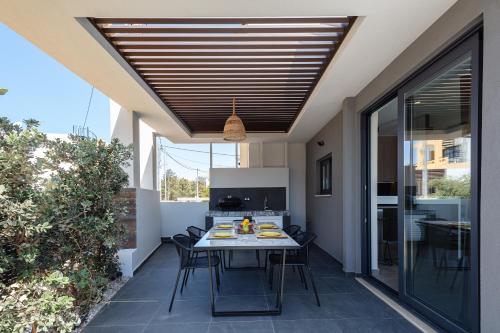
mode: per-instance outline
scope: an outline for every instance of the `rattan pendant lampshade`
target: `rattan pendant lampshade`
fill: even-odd
[[[224,128],[223,139],[227,141],[242,141],[246,139],[246,131],[244,125],[242,121],[236,114],[235,108],[236,106],[235,98],[233,98],[233,112],[231,116],[227,119]]]

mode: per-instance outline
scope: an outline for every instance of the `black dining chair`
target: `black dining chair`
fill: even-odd
[[[182,271],[184,272],[183,282],[181,286],[180,292],[182,295],[183,288],[187,281],[187,273],[190,269],[199,268],[208,268],[208,256],[199,256],[194,259],[193,252],[193,244],[190,236],[178,234],[172,237],[172,239],[179,257],[179,268],[169,308],[169,312],[171,312],[178,285]],[[220,286],[220,279],[217,267],[220,263],[220,259],[218,255],[212,255],[210,262],[211,267],[215,267],[216,281],[218,291]]]
[[[301,247],[294,253],[286,254],[285,266],[297,267],[298,270],[305,287],[307,290],[307,283],[305,273],[306,271],[313,288],[318,306],[320,306],[320,301],[309,263],[309,245],[316,239],[317,235],[309,232],[299,232],[294,237],[295,240]],[[273,286],[274,270],[274,266],[278,265],[282,266],[282,253],[276,254],[269,254],[270,271],[269,274],[269,282],[271,290]],[[281,280],[281,268],[279,271],[279,280]]]
[[[287,233],[292,238],[301,231],[301,226],[293,224],[283,228],[283,231]]]
[[[191,239],[193,245],[197,243],[207,232],[207,231],[198,227],[194,226],[190,226],[186,228],[186,230]],[[197,258],[199,253],[202,252],[206,252],[204,251],[197,251],[195,249],[193,254],[195,259]],[[222,258],[226,257],[224,251],[220,251],[218,255]],[[221,268],[221,272],[223,272],[223,267],[222,262],[224,261],[221,261],[220,268]],[[186,284],[189,277],[189,272],[187,273],[188,277],[186,279]],[[194,268],[190,271],[194,274]]]
[[[292,238],[296,235],[301,231],[301,226],[293,224],[283,228],[282,230]],[[268,264],[267,264],[270,251],[272,253],[276,252],[273,250],[266,250],[265,253],[265,266],[264,268],[266,272],[267,270],[267,268]]]

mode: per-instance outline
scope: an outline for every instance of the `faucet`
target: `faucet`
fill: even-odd
[[[267,204],[268,201],[267,196],[265,196],[264,201],[264,210],[268,210],[269,208]]]

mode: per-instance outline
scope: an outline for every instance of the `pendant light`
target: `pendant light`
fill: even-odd
[[[246,131],[244,125],[242,121],[236,114],[235,108],[236,106],[235,98],[233,98],[233,110],[232,114],[226,121],[223,134],[223,139],[227,141],[242,141],[246,139]]]

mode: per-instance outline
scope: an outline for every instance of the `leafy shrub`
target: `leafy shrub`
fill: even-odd
[[[127,183],[127,176],[122,167],[126,166],[131,156],[131,147],[125,147],[116,140],[108,144],[96,139],[71,136],[68,141],[59,140],[50,141],[37,129],[38,123],[32,120],[26,121],[24,126],[13,124],[5,118],[0,118],[0,292],[4,296],[0,305],[0,332],[22,331],[31,324],[35,331],[66,331],[77,322],[71,319],[74,313],[84,316],[95,301],[99,299],[109,280],[119,276],[117,252],[123,236],[123,230],[117,218],[123,213],[123,206],[116,196]],[[24,302],[22,307],[15,308],[12,300],[22,296]]]

